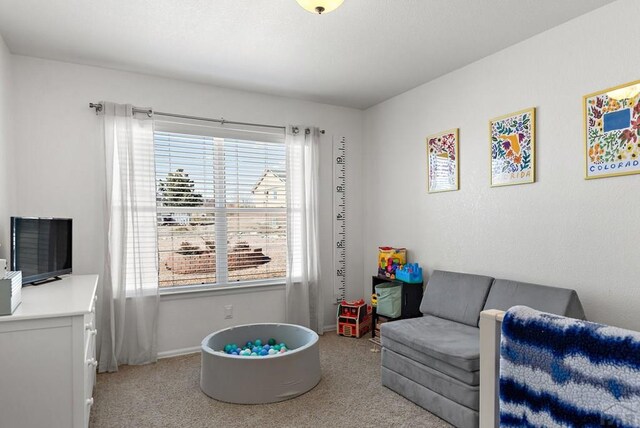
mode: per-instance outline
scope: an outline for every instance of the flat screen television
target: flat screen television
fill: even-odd
[[[72,219],[22,217],[11,217],[11,271],[22,271],[23,284],[33,284],[46,282],[53,278],[57,280],[59,275],[70,274],[72,270]]]

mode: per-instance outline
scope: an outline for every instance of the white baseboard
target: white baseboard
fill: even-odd
[[[168,351],[158,352],[158,359],[168,358],[173,357],[191,354],[195,353],[200,352],[201,348],[200,346],[195,346],[193,347],[185,348],[173,350]]]
[[[196,353],[201,351],[201,346],[195,346],[191,347],[173,350],[158,352],[158,359],[168,358],[185,355]],[[323,327],[323,332],[336,332],[336,324]]]
[[[324,326],[323,328],[323,332],[331,332],[331,331],[335,332],[337,327],[336,324],[334,324],[332,325]]]

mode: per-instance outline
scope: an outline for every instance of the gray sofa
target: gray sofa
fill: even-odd
[[[584,311],[576,292],[572,290],[491,278],[486,276],[440,271],[434,271],[428,282],[420,308],[423,317],[384,323],[381,328],[382,358],[381,378],[382,384],[445,420],[458,427],[477,427],[479,423],[479,317],[482,310],[492,309],[507,310],[514,305],[524,305],[543,311],[574,318],[584,319]]]

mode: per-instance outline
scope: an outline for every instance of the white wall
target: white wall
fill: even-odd
[[[102,272],[104,256],[103,217],[104,206],[103,159],[98,119],[87,103],[103,100],[152,107],[160,111],[269,124],[303,124],[316,125],[326,129],[321,148],[320,234],[322,281],[325,292],[325,325],[335,324],[335,307],[332,302],[331,191],[331,135],[346,135],[349,139],[351,159],[349,185],[353,190],[349,204],[350,215],[357,219],[361,218],[361,207],[362,111],[284,98],[219,88],[144,75],[19,56],[13,56],[13,65],[15,92],[15,148],[21,167],[19,173],[17,210],[19,215],[72,217],[74,221],[74,273]],[[198,345],[206,333],[227,325],[222,309],[225,304],[234,304],[234,324],[256,321],[284,321],[284,290],[280,288],[264,290],[257,294],[192,294],[179,297],[161,298],[159,350],[165,352]],[[361,297],[362,271],[362,236],[360,223],[353,222],[350,227],[349,269],[351,273],[349,295]]]
[[[371,108],[365,112],[364,139],[366,143],[364,166],[365,197],[364,262],[365,276],[375,271],[376,246],[384,244],[410,248],[410,258],[429,268],[487,274],[496,277],[574,288],[578,291],[590,319],[640,330],[640,298],[638,248],[640,237],[640,175],[584,181],[583,117],[581,103],[582,95],[640,78],[640,52],[631,42],[640,39],[640,26],[625,24],[625,17],[640,16],[640,1],[623,0],[592,12]],[[497,188],[489,188],[489,158],[488,119],[531,106],[537,107],[537,183]],[[460,127],[460,191],[427,195],[425,136],[455,127]]]
[[[12,87],[11,76],[11,55],[2,37],[0,35],[0,257],[8,261],[10,253],[9,246],[9,218],[12,213],[14,202],[14,182],[12,176],[11,140],[9,131],[10,129],[10,110],[11,112],[10,100]]]

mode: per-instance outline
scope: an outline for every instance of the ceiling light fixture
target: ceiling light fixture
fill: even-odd
[[[325,14],[330,12],[338,8],[342,4],[344,0],[296,0],[301,7],[310,12],[316,14]]]

